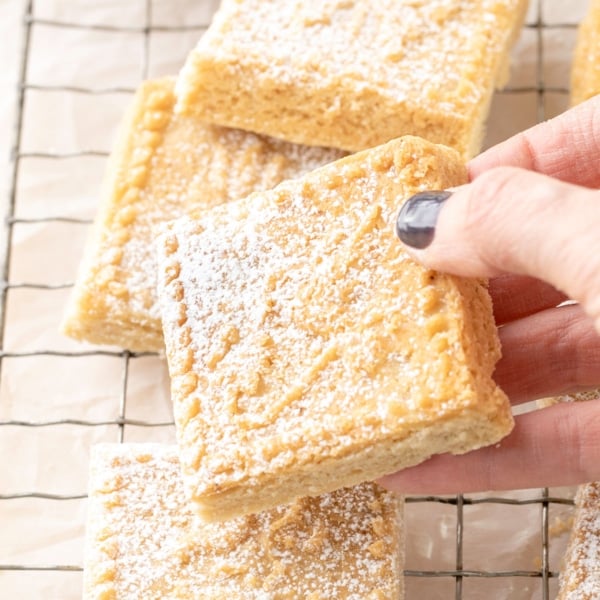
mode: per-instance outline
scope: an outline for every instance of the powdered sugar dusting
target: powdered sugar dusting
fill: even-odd
[[[348,77],[359,86],[374,87],[398,99],[420,99],[429,103],[433,94],[442,103],[440,109],[453,112],[477,100],[483,89],[473,79],[474,66],[480,62],[484,52],[496,53],[504,47],[501,40],[505,35],[502,18],[508,13],[518,11],[519,0],[384,0],[376,2],[368,0],[322,0],[304,1],[225,0],[207,36],[200,40],[198,51],[224,55],[233,53],[249,60],[268,55],[274,79],[285,81],[298,76],[297,70],[310,73],[311,81]],[[455,101],[466,82],[472,82],[458,106]]]
[[[575,501],[576,510],[573,528],[560,580],[560,588],[557,600],[595,600],[600,597],[600,483],[596,482],[583,485],[579,488]]]
[[[284,179],[293,178],[344,155],[340,151],[314,147],[307,148],[237,130],[210,126],[195,118],[174,115],[173,79],[146,82],[137,94],[138,110],[124,126],[128,148],[118,155],[119,164],[113,165],[115,177],[105,196],[97,221],[98,232],[90,250],[91,255],[77,285],[75,296],[84,304],[72,318],[86,320],[90,314],[97,321],[87,326],[92,330],[105,328],[108,323],[118,323],[114,344],[120,344],[119,334],[135,339],[137,330],[144,329],[144,336],[154,334],[154,343],[147,350],[162,347],[162,333],[156,296],[156,263],[152,245],[157,225],[187,214],[194,214],[213,206],[243,197],[256,190],[269,189]],[[98,311],[90,311],[88,304],[96,304],[100,297],[105,304],[106,314],[94,316]]]
[[[120,600],[196,598],[217,599],[229,598],[274,600],[289,598],[371,600],[396,600],[401,597],[402,541],[400,500],[372,483],[314,498],[301,500],[289,506],[215,525],[199,523],[189,509],[183,493],[175,447],[160,445],[104,445],[95,447],[92,457],[85,569],[84,600],[116,597]]]
[[[455,316],[457,293],[453,279],[427,271],[408,258],[394,238],[392,225],[400,199],[426,187],[444,187],[462,181],[465,172],[453,152],[410,137],[347,159],[265,193],[219,207],[198,221],[182,219],[170,225],[160,244],[160,293],[183,469],[195,497],[287,470],[350,454],[451,414],[474,399],[471,377],[463,359],[462,323]]]
[[[308,144],[322,144],[357,150],[380,144],[400,135],[411,134],[455,147],[460,152],[474,152],[494,85],[504,83],[508,48],[519,28],[526,0],[244,0],[224,0],[210,27],[186,62],[177,84],[178,111],[201,113],[212,122],[237,126]]]
[[[148,184],[141,192],[141,204],[131,231],[131,239],[126,243],[122,266],[128,272],[127,286],[130,291],[128,309],[146,313],[154,319],[160,318],[155,295],[156,281],[155,255],[152,244],[157,226],[186,214],[198,214],[211,207],[246,196],[251,192],[270,188],[285,179],[293,178],[341,157],[342,153],[334,150],[302,147],[241,131],[209,126],[195,119],[175,116],[165,132],[164,140],[152,157]],[[152,297],[152,304],[148,307],[147,302],[137,290]]]

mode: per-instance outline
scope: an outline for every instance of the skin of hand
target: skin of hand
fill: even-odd
[[[411,255],[428,267],[462,276],[490,278],[490,289],[503,352],[493,377],[515,404],[539,398],[600,387],[600,189],[600,95],[557,117],[526,131],[472,159],[469,165],[470,183],[454,190],[451,195],[431,191],[425,203],[417,196],[408,201],[399,214],[397,231]],[[560,404],[516,416],[514,431],[498,445],[459,456],[441,455],[380,480],[383,486],[402,493],[439,494],[568,485],[600,479],[600,400],[573,404]]]

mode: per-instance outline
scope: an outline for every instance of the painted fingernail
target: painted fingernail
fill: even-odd
[[[403,243],[415,249],[423,249],[430,245],[434,237],[439,212],[445,201],[451,196],[452,192],[439,190],[441,191],[428,191],[415,194],[406,201],[399,212],[396,223],[396,234]]]

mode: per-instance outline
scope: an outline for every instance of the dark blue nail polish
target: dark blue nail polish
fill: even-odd
[[[407,200],[399,211],[396,223],[396,233],[402,242],[416,249],[423,249],[430,245],[434,237],[436,224],[440,210],[444,203],[452,194],[448,191],[426,191],[414,195]]]

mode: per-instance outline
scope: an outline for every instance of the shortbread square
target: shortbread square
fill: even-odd
[[[307,599],[402,600],[403,536],[401,499],[370,483],[315,498],[306,498],[261,514],[238,518],[222,524],[201,523],[190,509],[183,492],[176,448],[168,445],[103,444],[95,447],[92,452],[84,572],[84,600],[178,600]]]
[[[178,110],[184,114],[195,114],[209,122],[250,130],[304,144],[331,146],[355,151],[381,144],[401,135],[415,135],[453,147],[468,157],[478,153],[494,87],[503,85],[508,77],[508,53],[522,26],[527,0],[309,0],[301,3],[284,0],[223,0],[209,29],[190,54],[177,82]]]
[[[580,25],[573,60],[571,79],[571,105],[578,104],[600,93],[600,0],[590,0],[587,13]]]
[[[214,209],[198,220],[182,219],[169,225],[159,243],[159,290],[184,482],[203,519],[218,520],[367,481],[419,462],[438,452],[461,453],[500,440],[513,426],[509,401],[491,378],[500,350],[489,296],[483,283],[440,274],[420,266],[408,256],[394,234],[394,221],[401,202],[418,191],[451,187],[467,181],[466,169],[455,151],[410,136],[341,160],[269,191]]]
[[[567,551],[561,569],[559,592],[557,600],[595,600],[600,598],[600,481],[580,486],[575,499],[575,517]]]
[[[120,346],[136,351],[154,351],[163,349],[162,330],[156,296],[156,269],[154,251],[154,229],[158,224],[274,186],[284,179],[297,176],[342,156],[341,151],[318,148],[306,148],[243,132],[206,125],[197,119],[174,115],[174,81],[169,78],[143,82],[121,127],[119,138],[110,159],[98,214],[63,325],[64,332],[74,338],[94,343]]]

